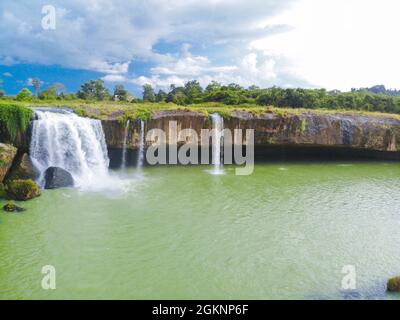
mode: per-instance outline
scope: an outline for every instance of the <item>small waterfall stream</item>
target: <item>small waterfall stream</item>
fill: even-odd
[[[138,171],[140,172],[142,169],[144,161],[145,142],[145,124],[143,120],[140,120],[140,134],[139,149],[138,153],[137,170]]]
[[[39,180],[40,185],[44,183],[44,173],[48,167],[59,167],[70,172],[74,179],[76,186],[85,188],[98,187],[103,184],[107,183],[109,162],[108,153],[101,121],[97,120],[80,117],[71,111],[62,109],[35,109],[37,120],[33,121],[32,135],[30,149],[30,154],[32,161],[42,174]]]
[[[212,114],[211,117],[213,127],[212,142],[212,162],[213,166],[212,174],[218,175],[224,173],[223,168],[223,133],[224,127],[223,118],[218,114]]]
[[[127,149],[129,136],[130,120],[127,120],[124,133],[124,142],[123,147],[122,158],[121,169],[123,169],[123,171],[126,167],[126,165]]]

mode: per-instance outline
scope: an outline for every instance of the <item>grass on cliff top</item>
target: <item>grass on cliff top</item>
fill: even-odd
[[[31,109],[21,105],[13,103],[9,103],[1,101],[0,104],[0,135],[3,136],[5,135],[7,139],[14,140],[16,136],[18,131],[23,132],[27,129],[33,113]]]
[[[352,110],[340,109],[335,110],[329,109],[307,109],[281,108],[270,106],[266,107],[262,106],[249,104],[239,105],[226,105],[219,103],[205,103],[183,106],[178,105],[171,103],[135,103],[104,101],[85,101],[81,100],[65,101],[39,101],[25,102],[10,101],[9,104],[16,105],[23,107],[38,107],[67,108],[71,109],[78,115],[102,120],[111,119],[119,120],[136,119],[147,120],[151,119],[153,112],[168,110],[178,110],[198,112],[207,115],[214,113],[218,113],[224,117],[230,117],[233,111],[245,111],[257,115],[268,113],[272,113],[280,116],[297,115],[306,113],[339,114],[362,115],[390,118],[400,120],[400,114],[393,114]],[[8,103],[1,101],[0,107]]]

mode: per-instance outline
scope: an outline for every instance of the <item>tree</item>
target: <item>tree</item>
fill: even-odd
[[[36,94],[37,97],[39,93],[39,92],[42,82],[39,78],[35,78],[31,79],[31,85],[34,89]]]
[[[201,98],[203,91],[203,90],[199,82],[195,80],[186,83],[184,87],[184,93],[186,97],[186,101],[188,104],[197,103],[201,102]]]
[[[29,101],[33,100],[34,96],[32,92],[29,89],[25,88],[24,88],[17,94],[16,99],[18,101]]]
[[[222,86],[221,83],[214,81],[213,81],[207,86],[205,91],[207,92],[214,91],[221,89]]]
[[[92,80],[88,82],[83,84],[77,94],[77,95],[79,99],[88,100],[96,100],[101,101],[110,99],[110,95],[108,90],[106,89],[104,85],[104,81],[100,80]]]
[[[61,98],[61,95],[65,89],[65,86],[61,83],[55,83],[39,93],[38,97],[42,100],[55,100]]]
[[[167,101],[167,97],[168,97],[167,93],[162,90],[159,90],[157,94],[156,95],[156,102],[165,102]]]
[[[114,99],[120,101],[126,101],[128,98],[128,92],[125,88],[123,84],[118,84],[120,85],[116,85],[114,91]]]
[[[185,94],[181,91],[180,91],[176,93],[173,98],[173,102],[178,105],[184,105],[186,104],[186,100],[187,98]]]
[[[145,84],[143,87],[143,101],[148,102],[155,102],[155,93],[153,87],[149,84]]]

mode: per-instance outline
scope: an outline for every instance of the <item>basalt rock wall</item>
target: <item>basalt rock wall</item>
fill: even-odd
[[[400,120],[388,115],[364,115],[360,114],[313,112],[313,111],[296,114],[281,114],[268,113],[257,115],[242,111],[234,111],[230,117],[224,117],[224,128],[229,129],[233,132],[234,129],[254,129],[254,138],[255,148],[284,146],[301,147],[321,147],[354,149],[397,154],[400,150]],[[152,119],[146,122],[145,127],[146,132],[155,128],[163,130],[166,134],[168,142],[171,121],[176,121],[178,132],[183,129],[194,129],[200,138],[201,129],[212,129],[212,124],[209,118],[202,113],[183,111],[159,111],[154,113]],[[102,122],[107,144],[109,148],[119,149],[123,147],[124,141],[125,124],[116,120],[106,120]],[[130,126],[127,142],[128,149],[138,149],[140,138],[140,122],[133,122]],[[246,143],[245,138],[245,132],[243,132],[243,142]]]

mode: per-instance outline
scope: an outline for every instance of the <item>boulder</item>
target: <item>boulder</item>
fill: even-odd
[[[389,279],[387,286],[387,290],[390,292],[400,292],[400,276],[398,277],[397,277]]]
[[[16,205],[14,201],[10,201],[5,205],[3,206],[3,210],[7,212],[22,212],[27,210],[23,208]]]
[[[32,180],[11,180],[13,181],[8,181],[6,186],[6,190],[8,198],[15,200],[22,201],[24,201],[32,199],[37,197],[41,195],[41,190],[39,186]]]
[[[27,179],[35,180],[39,178],[40,174],[39,170],[34,166],[28,154],[24,153],[21,157],[17,157],[15,165],[11,168],[10,172],[7,176],[6,180],[29,180]]]
[[[4,182],[3,181],[7,173],[11,167],[12,165],[17,152],[17,150],[14,146],[6,144],[0,143],[0,182]]]
[[[50,167],[46,170],[45,175],[45,189],[52,189],[69,187],[73,187],[74,185],[74,181],[72,175],[67,171],[61,168],[55,167]]]

